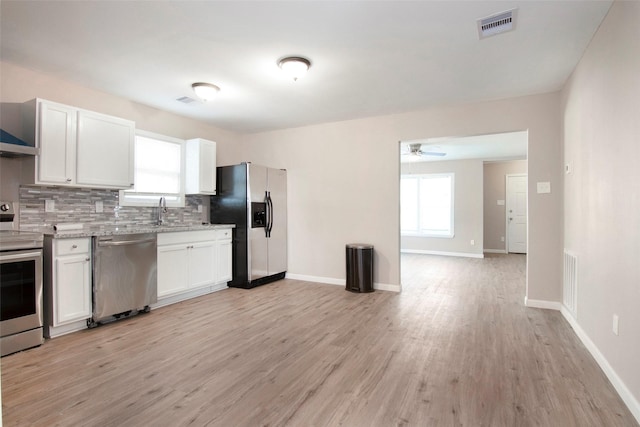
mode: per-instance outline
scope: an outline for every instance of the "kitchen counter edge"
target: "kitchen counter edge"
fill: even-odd
[[[144,233],[188,232],[189,231],[200,231],[224,229],[235,228],[235,224],[204,224],[200,225],[196,224],[194,225],[164,226],[138,226],[112,227],[88,228],[73,230],[56,231],[51,228],[40,229],[36,230],[28,230],[38,232],[55,239],[62,238],[72,238],[95,237],[114,235],[139,234]]]

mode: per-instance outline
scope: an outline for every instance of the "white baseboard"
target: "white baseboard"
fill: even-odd
[[[328,284],[342,286],[344,287],[346,283],[346,279],[340,279],[324,277],[304,275],[287,273],[285,278],[296,280],[307,281],[311,282]],[[395,292],[400,292],[400,285],[387,284],[374,282],[374,289],[379,290]]]
[[[151,310],[155,309],[201,296],[228,288],[227,282],[221,283],[208,285],[204,287],[182,293],[177,294],[163,297],[158,297],[157,303],[151,305]]]
[[[567,308],[561,305],[561,312],[563,316],[568,322],[576,334],[594,358],[627,406],[635,418],[638,423],[640,423],[640,403],[630,391],[622,380],[611,366],[605,357],[585,332],[580,326]]]
[[[81,331],[79,330],[87,329],[87,319],[82,320],[55,327],[44,327],[44,336],[47,338],[54,338],[74,332]]]
[[[549,309],[559,311],[561,308],[561,303],[559,302],[543,300],[538,300],[528,299],[525,295],[524,304],[525,306],[533,308]]]
[[[484,249],[483,252],[486,253],[504,254],[507,254],[507,251],[503,249]]]
[[[286,278],[296,280],[306,281],[320,283],[335,285],[345,286],[345,279],[338,279],[326,277],[315,276],[296,274],[291,273],[287,272],[286,274]]]
[[[388,284],[380,283],[374,283],[374,289],[379,290],[394,292],[395,292],[399,293],[401,290],[401,286],[399,285]]]
[[[525,306],[534,308],[551,309],[559,311],[567,321],[583,344],[594,358],[635,418],[640,424],[640,403],[629,390],[604,356],[571,314],[569,310],[560,302],[540,300],[532,300],[525,297]]]
[[[484,258],[484,254],[457,252],[434,251],[428,250],[401,249],[401,253],[420,254],[432,255],[449,256],[461,257],[476,258]]]

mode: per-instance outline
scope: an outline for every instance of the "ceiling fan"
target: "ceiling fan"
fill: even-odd
[[[422,150],[422,145],[424,144],[418,143],[410,143],[406,145],[406,149],[401,153],[404,156],[422,157],[429,156],[434,156],[441,157],[446,155],[446,153],[441,151],[436,151],[441,147],[435,146],[426,146],[433,148],[428,150]]]

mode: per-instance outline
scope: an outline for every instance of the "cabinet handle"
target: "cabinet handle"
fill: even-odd
[[[76,249],[78,246],[74,244],[73,246],[72,244],[72,249]]]
[[[84,260],[88,262],[89,260],[90,262],[90,258],[88,257]]]
[[[66,182],[70,182],[73,180],[71,178],[67,178],[66,181]]]

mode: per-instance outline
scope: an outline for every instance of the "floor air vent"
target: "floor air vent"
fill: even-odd
[[[577,318],[577,257],[571,253],[565,250],[564,255],[563,282],[563,304],[571,313],[574,318]]]
[[[480,19],[477,22],[479,38],[481,39],[502,33],[514,30],[516,22],[517,9],[513,9],[511,10]]]

